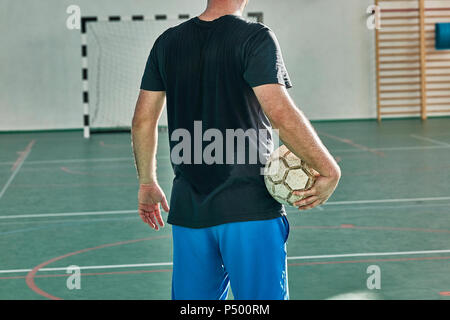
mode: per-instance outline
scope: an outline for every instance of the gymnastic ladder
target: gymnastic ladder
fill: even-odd
[[[435,50],[435,23],[450,22],[450,1],[446,0],[375,0],[375,5],[379,7],[381,28],[375,30],[376,46],[376,64],[377,118],[379,122],[384,117],[420,116],[424,121],[429,116],[441,116],[450,115],[450,50]]]

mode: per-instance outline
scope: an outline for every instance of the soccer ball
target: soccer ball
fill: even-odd
[[[314,184],[316,171],[308,166],[305,162],[292,153],[285,145],[282,145],[270,155],[264,169],[264,179],[266,187],[275,200],[285,205],[294,206],[294,203],[302,199],[302,197],[293,194],[293,191],[308,189]]]

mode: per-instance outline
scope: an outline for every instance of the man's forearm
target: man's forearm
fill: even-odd
[[[289,112],[282,118],[280,124],[275,124],[276,128],[279,130],[280,138],[292,152],[302,159],[321,174],[323,176],[336,176],[336,177],[340,176],[340,169],[336,162],[321,141],[309,121],[300,110],[297,110]]]
[[[156,154],[158,134],[157,125],[148,122],[141,124],[133,124],[132,129],[132,143],[135,161],[139,182],[142,184],[148,184],[156,181]]]
[[[302,159],[317,171],[323,176],[332,177],[340,177],[340,171],[339,166],[323,144],[313,128],[309,121],[304,115],[296,106],[283,87],[274,85],[264,86],[254,89],[261,104],[273,127],[279,131],[280,138],[293,153]]]
[[[165,97],[165,92],[158,92],[141,90],[137,101],[132,123],[132,144],[137,172],[139,181],[142,184],[148,184],[156,181],[156,155],[158,135],[157,127],[159,118],[163,108]]]

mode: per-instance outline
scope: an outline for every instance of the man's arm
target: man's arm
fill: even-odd
[[[284,86],[276,84],[270,84],[254,87],[253,89],[265,113],[271,122],[273,127],[279,130],[280,138],[291,151],[306,162],[320,174],[315,183],[309,190],[303,191],[296,191],[295,194],[306,197],[304,199],[294,204],[301,210],[309,209],[321,204],[325,203],[334,191],[338,183],[341,174],[339,166],[323,144],[310,123],[304,115],[295,105]]]
[[[162,228],[164,224],[160,213],[159,202],[167,213],[169,210],[165,195],[158,184],[156,174],[156,154],[158,135],[157,127],[159,118],[162,112],[165,99],[165,91],[151,91],[141,90],[138,99],[136,106],[132,123],[132,144],[140,187],[138,197],[138,211],[143,221],[147,223],[156,230],[159,229],[157,221]]]

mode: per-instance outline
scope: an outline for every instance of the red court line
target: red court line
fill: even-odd
[[[137,182],[127,183],[123,183],[125,182],[119,183],[120,182],[116,183],[72,183],[50,184],[16,184],[11,187],[18,188],[46,188],[50,187],[61,188],[82,187],[87,187],[87,186],[91,187],[104,186],[108,186],[112,187],[117,186],[137,186]]]
[[[293,263],[287,265],[289,266],[296,266],[319,265],[341,264],[362,263],[385,262],[389,262],[412,261],[435,260],[445,260],[450,259],[450,255],[446,257],[430,257],[410,258],[406,258],[384,259],[377,259],[355,260],[333,261],[308,262],[300,263]]]
[[[379,156],[384,157],[385,155],[384,153],[380,151],[374,150],[366,146],[359,144],[356,143],[349,139],[343,138],[333,135],[320,131],[318,131],[319,135],[322,135],[340,142],[342,142],[358,149],[362,150],[367,151],[374,154]]]
[[[100,245],[95,247],[89,248],[84,249],[73,252],[57,257],[51,259],[40,264],[35,267],[27,274],[26,279],[26,283],[30,289],[34,291],[38,294],[50,299],[55,300],[62,300],[62,298],[57,297],[50,294],[46,292],[41,289],[36,285],[34,280],[38,271],[48,265],[52,263],[66,258],[72,256],[87,252],[105,248],[144,241],[151,240],[166,238],[171,237],[168,235],[166,236],[158,236],[140,239],[116,242],[114,243]]]
[[[288,266],[305,266],[320,265],[343,264],[365,263],[382,262],[393,262],[412,261],[445,260],[450,259],[450,255],[446,257],[430,257],[408,258],[382,259],[376,259],[354,260],[332,261],[309,262],[295,263],[289,263]],[[158,269],[154,270],[142,270],[124,271],[110,272],[88,273],[81,273],[80,276],[88,276],[109,275],[132,274],[158,273],[163,272],[171,272],[173,269]],[[67,277],[72,275],[70,274],[54,274],[52,275],[36,275],[35,278],[44,278]],[[0,279],[4,280],[11,279],[22,279],[27,277],[25,276],[12,276],[8,277],[0,277]]]
[[[83,175],[87,175],[90,174],[86,172],[76,171],[72,170],[66,167],[63,166],[59,168],[61,169],[61,170],[67,173],[72,174]]]
[[[73,252],[51,259],[36,266],[25,277],[28,287],[40,295],[53,300],[63,300],[61,298],[54,296],[40,289],[35,283],[34,279],[38,277],[50,277],[47,275],[35,275],[39,270],[52,263],[74,255],[104,248],[139,242],[141,241],[152,240],[171,237],[168,235],[166,236],[161,236],[125,241],[102,245]],[[450,259],[450,257],[423,257],[421,258],[409,258],[387,259],[348,260],[340,261],[327,261],[315,262],[293,263],[288,264],[288,266],[324,265],[329,264],[342,264],[355,263],[378,262],[407,261],[439,260]],[[292,227],[292,229],[310,228],[311,229],[362,229],[403,231],[440,232],[450,233],[450,230],[438,230],[432,229],[410,228],[382,227],[360,227],[350,224],[342,224],[339,226],[302,226]],[[113,274],[119,274],[146,272],[145,271],[134,270],[136,271],[111,272],[103,273],[92,273],[88,275]],[[13,279],[18,277],[2,277],[1,279]],[[162,269],[168,271],[158,271],[161,272],[168,272],[172,269]]]
[[[63,166],[59,168],[64,172],[69,174],[78,175],[96,176],[111,177],[128,177],[135,176],[135,173],[134,175],[130,174],[117,174],[113,173],[113,174],[104,173],[102,174],[92,173],[84,171],[79,171],[73,170],[67,167]]]
[[[33,140],[29,142],[29,143],[23,151],[20,151],[18,152],[19,156],[13,164],[11,168],[11,171],[14,171],[24,158],[30,151],[35,142],[34,138]]]
[[[88,273],[80,273],[80,277],[87,276],[107,275],[126,274],[134,274],[151,273],[170,272],[173,270],[171,269],[157,269],[155,270],[144,270],[122,271],[110,272]],[[73,274],[55,274],[51,275],[37,275],[33,278],[45,278],[64,277],[68,277],[72,275]],[[11,276],[9,277],[0,277],[0,280],[15,279],[23,279],[27,277],[25,276]]]
[[[357,176],[366,174],[371,175],[382,174],[386,174],[393,173],[393,174],[405,171],[405,168],[390,169],[392,168],[388,169],[386,169],[359,171],[346,172],[344,176]],[[406,168],[408,171],[421,172],[433,171],[435,172],[445,170],[449,170],[450,166],[450,165],[446,165],[442,166],[426,166],[414,167]],[[348,158],[347,155],[346,158]]]
[[[342,224],[339,226],[294,226],[290,229],[346,229],[369,230],[374,230],[397,231],[404,231],[417,232],[440,233],[450,233],[450,230],[442,229],[437,229],[415,228],[390,227],[376,226],[371,227],[357,226],[350,224]]]
[[[131,143],[129,144],[105,144],[105,142],[103,141],[99,141],[99,145],[103,147],[116,148],[125,148],[123,147],[131,148]]]

